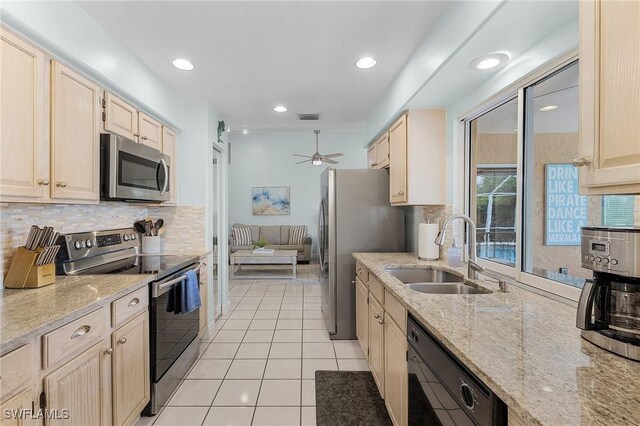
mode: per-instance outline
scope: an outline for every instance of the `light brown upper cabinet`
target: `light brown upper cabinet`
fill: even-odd
[[[169,155],[171,159],[169,166],[169,194],[170,198],[169,201],[163,204],[176,204],[177,200],[177,183],[176,179],[177,175],[176,171],[177,167],[176,131],[168,127],[164,126],[162,128],[162,150],[163,154]]]
[[[104,131],[119,135],[128,139],[136,141],[139,135],[138,130],[138,110],[109,92],[105,91],[103,104],[104,108]]]
[[[138,128],[140,136],[138,141],[142,144],[163,152],[162,141],[163,132],[162,129],[163,127],[161,123],[142,112],[138,112]]]
[[[48,119],[45,109],[47,103],[45,99],[46,66],[44,53],[0,27],[0,186],[0,195],[4,201],[7,197],[31,201],[48,197],[50,180],[49,169]]]
[[[368,169],[369,168],[376,168],[377,164],[376,151],[376,144],[374,143],[368,147],[367,156]]]
[[[389,145],[390,201],[392,205],[442,205],[446,203],[446,109],[425,109],[423,110],[411,110],[402,115],[389,129]]]
[[[383,135],[369,146],[367,156],[369,168],[383,169],[389,167],[389,132],[385,132]]]
[[[56,61],[52,61],[51,110],[51,198],[57,198],[79,200],[99,200],[99,155],[100,107],[100,89],[96,84]]]
[[[580,156],[572,162],[580,168],[580,178],[581,192],[585,194],[603,194],[640,193],[640,96],[640,2],[636,1],[598,1],[580,2]]]

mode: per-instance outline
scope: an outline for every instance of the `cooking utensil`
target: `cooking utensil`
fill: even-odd
[[[163,235],[166,231],[166,227],[162,226],[157,232],[157,235]]]
[[[137,231],[138,232],[144,235],[146,235],[146,229],[144,223],[144,221],[138,221],[134,223],[134,226]]]
[[[159,235],[158,233],[161,227],[162,228],[164,224],[164,223],[163,219],[160,218],[155,222],[154,227],[154,235]]]

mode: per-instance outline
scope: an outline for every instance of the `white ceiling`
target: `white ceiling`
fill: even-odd
[[[83,8],[109,32],[180,95],[192,100],[208,100],[220,115],[233,129],[248,128],[253,130],[342,127],[360,126],[370,109],[384,92],[446,6],[446,2],[357,1],[353,2],[304,1],[292,2],[126,2],[79,2]],[[186,72],[175,69],[170,63],[176,57],[187,58],[195,64],[195,71]],[[373,56],[379,62],[374,68],[364,71],[355,67],[355,61],[362,56]],[[300,123],[295,115],[299,113],[322,113],[321,122]],[[283,114],[274,113],[273,107],[278,104],[286,105],[290,110]]]

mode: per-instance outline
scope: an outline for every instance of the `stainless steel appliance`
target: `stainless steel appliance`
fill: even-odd
[[[106,200],[145,201],[168,201],[171,188],[170,175],[169,171],[170,157],[152,148],[117,135],[109,134],[101,134],[100,145],[101,198]]]
[[[633,360],[640,361],[640,227],[596,227],[588,226],[582,228],[581,251],[583,267],[594,271],[593,278],[585,282],[578,305],[576,326],[580,329],[583,338],[602,348]]]
[[[77,233],[62,235],[58,239],[61,248],[56,261],[58,274],[142,274],[155,276],[149,287],[150,300],[149,315],[151,400],[145,410],[145,414],[155,415],[177,387],[197,359],[199,347],[197,336],[200,328],[199,321],[199,308],[187,314],[176,313],[175,309],[170,309],[172,292],[186,280],[186,271],[193,270],[199,274],[199,260],[197,256],[139,255],[140,235],[132,228]]]
[[[355,262],[352,256],[353,252],[403,252],[405,247],[404,212],[403,208],[391,207],[389,203],[389,179],[387,171],[370,169],[358,170],[348,170],[327,168],[321,175],[321,198],[318,233],[319,254],[321,269],[322,307],[324,317],[331,339],[355,339]]]
[[[459,426],[486,425],[506,425],[508,416],[506,404],[499,398],[462,363],[452,354],[429,332],[418,323],[415,318],[409,315],[407,332],[408,348],[408,407],[408,422],[409,426],[438,425],[455,425]]]

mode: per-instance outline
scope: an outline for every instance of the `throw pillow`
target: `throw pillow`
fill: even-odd
[[[236,245],[241,246],[248,245],[252,244],[251,231],[250,227],[233,227],[233,237]]]
[[[289,233],[289,245],[302,245],[305,237],[307,233],[307,228],[304,224],[303,226],[291,226]]]

